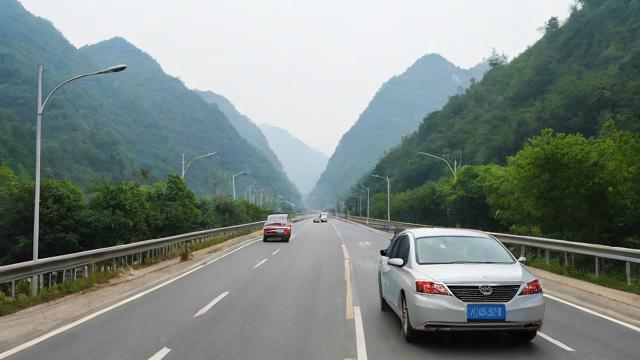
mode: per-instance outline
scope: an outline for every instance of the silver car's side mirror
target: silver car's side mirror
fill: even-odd
[[[523,256],[518,258],[518,262],[523,263],[525,263],[527,259],[525,259],[527,258]]]
[[[392,258],[388,260],[388,264],[391,265],[401,267],[404,265],[404,262],[402,258]]]

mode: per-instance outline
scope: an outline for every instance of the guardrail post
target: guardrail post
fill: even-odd
[[[525,246],[523,245],[521,245],[520,250],[520,257],[525,257],[526,252],[525,250]]]
[[[52,285],[52,274],[50,271],[49,275],[48,284],[48,288],[50,289]]]
[[[11,292],[10,294],[12,298],[15,298],[15,280],[12,280],[11,283]]]
[[[631,263],[628,261],[626,261],[626,277],[627,285],[630,286],[631,284]]]
[[[598,277],[599,275],[599,260],[597,256],[595,258],[595,277]]]
[[[568,267],[569,263],[568,265],[568,258],[566,250],[564,253],[564,263],[565,267]]]
[[[571,255],[571,267],[574,267],[575,265],[575,255],[573,252]]]
[[[549,250],[547,249],[545,249],[545,263],[548,264],[549,264]]]
[[[537,257],[540,258],[541,256],[541,249],[539,248],[537,248]]]

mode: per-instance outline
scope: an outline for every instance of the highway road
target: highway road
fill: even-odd
[[[386,247],[389,238],[358,225],[332,219],[327,223],[315,224],[308,220],[293,224],[293,237],[289,243],[264,243],[259,239],[250,240],[216,256],[213,261],[201,265],[175,279],[166,282],[64,328],[8,357],[12,359],[332,359],[453,359],[461,358],[548,359],[638,359],[640,333],[555,300],[547,299],[545,322],[542,333],[530,343],[515,343],[500,334],[429,334],[416,344],[407,344],[401,334],[399,321],[394,314],[381,312],[379,308],[376,272],[380,249]]]

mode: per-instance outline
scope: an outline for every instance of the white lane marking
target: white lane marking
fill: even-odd
[[[264,259],[255,265],[254,266],[252,269],[255,269],[267,261],[268,261],[268,259]]]
[[[354,306],[355,320],[356,341],[357,349],[357,360],[367,360],[367,356],[365,340],[364,335],[363,325],[361,312],[359,306]]]
[[[291,236],[290,240],[292,240],[298,236],[310,223],[308,221],[300,230],[296,231],[296,233],[292,236]]]
[[[79,325],[98,316],[121,306],[139,298],[156,290],[172,283],[204,267],[240,250],[245,247],[255,243],[262,238],[258,238],[227,253],[200,265],[172,279],[166,281],[152,288],[132,296],[108,307],[88,315],[82,318],[47,333],[7,351],[0,353],[0,360],[8,357],[14,354],[31,347],[45,340],[61,333]]]
[[[635,326],[602,314],[584,307],[577,305],[567,301],[548,294],[544,294],[545,297],[562,303],[569,306],[576,308],[592,315],[608,320],[617,324],[628,328],[637,332],[640,332],[640,327]]]
[[[358,245],[363,246],[369,246],[371,243],[368,241],[361,242],[363,241],[359,242],[358,241]]]
[[[195,314],[193,316],[194,318],[199,316],[202,315],[208,311],[215,305],[230,293],[227,291],[219,295],[208,304],[201,309]]]
[[[280,248],[279,248],[273,252],[272,255],[276,255],[280,250]]]
[[[332,222],[331,224],[332,226],[340,239],[343,244],[345,243],[343,238],[339,231],[338,231],[336,227]]]
[[[546,340],[563,349],[567,351],[573,352],[576,350],[559,341],[541,332],[538,332],[538,336],[539,336]]]
[[[158,352],[148,359],[149,360],[160,360],[164,358],[164,357],[172,350],[166,347],[163,347],[162,349],[158,351]]]

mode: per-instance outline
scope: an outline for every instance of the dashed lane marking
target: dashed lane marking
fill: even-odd
[[[164,357],[172,350],[166,347],[164,347],[156,353],[147,360],[160,360],[164,358]]]
[[[570,352],[574,352],[575,351],[574,349],[559,341],[543,333],[539,332],[538,331],[538,336],[539,336],[557,346],[565,350]]]
[[[208,304],[201,309],[195,314],[193,316],[194,318],[202,315],[208,311],[215,305],[230,293],[227,291],[219,295]]]
[[[257,268],[263,264],[268,261],[268,259],[264,259],[258,263],[255,265],[254,265],[252,269],[256,269]]]

